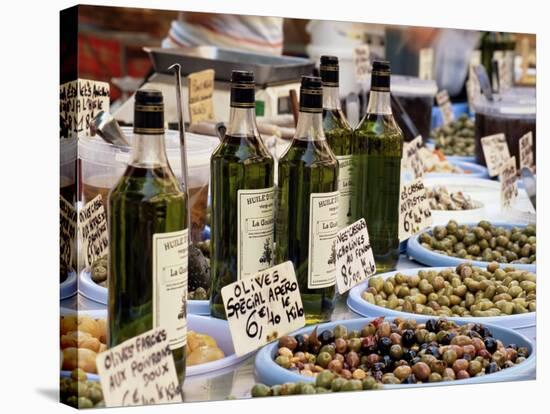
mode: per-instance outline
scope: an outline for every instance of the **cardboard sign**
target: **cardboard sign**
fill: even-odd
[[[292,262],[289,261],[257,273],[251,276],[225,286],[221,292],[225,310],[230,329],[235,351],[238,356],[247,354],[284,335],[305,325],[305,316],[299,289]]]
[[[436,97],[436,101],[442,113],[443,120],[443,124],[446,125],[454,121],[455,119],[453,110],[448,92],[446,90],[442,90],[437,93]]]
[[[169,344],[167,331],[159,327],[141,334],[97,355],[96,363],[106,407],[130,406],[182,402],[181,386],[178,379],[174,361]]]
[[[493,52],[493,60],[497,62],[499,75],[498,80],[499,87],[500,91],[508,89],[513,86],[513,67],[514,51],[506,51],[498,50]]]
[[[432,224],[433,220],[425,187],[422,179],[418,178],[409,184],[402,185],[400,195],[399,220],[399,240],[403,241],[416,234]]]
[[[499,133],[481,138],[481,144],[489,174],[492,178],[498,175],[504,163],[511,157],[505,135],[503,133]]]
[[[434,48],[422,48],[419,52],[419,78],[425,80],[432,80],[434,77],[433,70],[434,52]]]
[[[376,273],[376,268],[372,249],[370,244],[367,226],[365,219],[361,219],[342,229],[337,233],[335,244],[336,268],[336,282],[339,293],[342,294],[349,290],[356,285]]]
[[[504,209],[510,208],[514,202],[518,194],[517,183],[517,179],[516,162],[515,157],[510,157],[502,166],[501,171],[499,176],[501,184],[501,207]]]
[[[106,254],[108,247],[108,233],[107,220],[101,195],[99,194],[84,206],[78,213],[78,226],[80,234],[82,238],[82,247],[84,254],[85,262],[85,266],[91,266],[93,262]]]
[[[358,82],[365,81],[368,77],[370,73],[370,62],[369,58],[370,54],[370,49],[368,45],[364,44],[356,47],[353,50],[353,61],[355,77]]]
[[[84,79],[79,79],[66,83],[60,86],[60,98],[59,96],[60,108],[61,136],[67,138],[75,136],[80,137],[90,134],[90,128],[92,121],[97,114],[102,111],[108,112],[110,103],[110,90],[109,83]]]
[[[535,163],[534,161],[533,146],[533,136],[531,131],[521,137],[519,141],[520,168],[520,169],[525,167],[533,171]]]
[[[193,73],[188,75],[189,105],[189,115],[190,123],[192,124],[203,121],[214,120],[213,98],[214,84],[214,79],[215,73],[213,69],[209,69]]]
[[[60,257],[61,263],[67,267],[71,267],[73,260],[74,251],[76,235],[76,222],[77,216],[76,211],[72,204],[67,201],[63,196],[60,196]]]
[[[422,136],[418,135],[416,138],[409,142],[404,143],[403,154],[405,161],[405,165],[408,170],[412,172],[415,178],[421,178],[424,174],[425,168],[423,160],[420,153],[420,149],[423,147],[423,143]]]

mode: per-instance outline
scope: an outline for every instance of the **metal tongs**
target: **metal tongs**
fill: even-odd
[[[118,147],[129,148],[129,143],[115,118],[109,112],[100,111],[93,119],[91,125],[91,129],[93,133],[98,135],[106,142]]]

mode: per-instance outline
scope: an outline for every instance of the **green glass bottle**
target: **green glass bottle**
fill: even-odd
[[[329,320],[334,309],[335,287],[335,255],[334,246],[338,225],[338,163],[324,136],[322,121],[322,89],[321,78],[305,76],[301,80],[300,99],[300,111],[295,135],[290,145],[278,162],[278,187],[276,237],[276,260],[278,264],[289,260],[293,262],[305,312],[306,324],[313,324]]]
[[[353,189],[352,176],[352,146],[353,132],[341,109],[339,90],[339,66],[338,57],[334,56],[321,56],[320,63],[320,71],[323,87],[323,128],[326,139],[331,149],[335,155],[339,165],[338,179],[339,201],[339,228],[343,228],[355,221],[352,215],[351,198]]]
[[[109,240],[108,338],[108,346],[112,347],[149,330],[160,326],[166,329],[180,383],[183,384],[185,373],[185,352],[187,337],[187,284],[188,248],[187,199],[169,165],[166,154],[164,136],[164,106],[161,92],[154,90],[138,90],[135,96],[134,119],[134,132],[130,159],[127,168],[108,196]]]
[[[390,62],[374,61],[373,65],[369,98],[367,112],[354,132],[354,138],[352,151],[354,160],[353,171],[354,192],[352,204],[353,216],[357,218],[365,218],[378,273],[393,270],[396,266],[399,254],[398,222],[399,215],[400,172],[403,147],[403,134],[392,116],[390,90]]]
[[[255,118],[255,90],[254,73],[246,71],[233,71],[231,85],[230,119],[225,136],[211,157],[211,192],[212,202],[211,225],[211,267],[212,281],[210,307],[212,316],[226,319],[221,293],[221,289],[231,283],[254,274],[273,265],[274,259],[273,245],[274,239],[274,164],[273,159],[263,142],[258,131]]]

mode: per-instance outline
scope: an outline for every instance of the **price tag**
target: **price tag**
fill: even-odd
[[[96,363],[106,407],[130,406],[182,402],[181,388],[178,379],[174,361],[170,347],[166,330],[159,327],[141,334],[97,355]]]
[[[521,137],[519,141],[520,168],[520,169],[525,167],[534,172],[534,168],[535,162],[534,163],[533,145],[533,136],[531,131]]]
[[[489,174],[492,177],[496,176],[499,174],[503,164],[511,157],[505,135],[501,133],[489,136],[483,137],[481,139],[482,148]]]
[[[106,254],[109,245],[108,238],[108,233],[107,220],[101,195],[99,193],[95,198],[88,202],[78,213],[78,227],[82,240],[82,247],[84,254],[85,262],[85,266],[91,266],[93,262]]]
[[[399,221],[399,240],[402,241],[418,233],[431,225],[433,220],[425,187],[422,179],[418,178],[409,184],[402,185],[400,194]]]
[[[63,196],[60,196],[60,255],[61,263],[67,267],[71,267],[73,259],[76,234],[76,222],[77,216],[76,211],[72,204],[67,201]]]
[[[192,124],[203,121],[214,120],[213,98],[214,84],[214,79],[215,73],[213,69],[209,69],[193,73],[188,75],[189,103],[189,115],[190,123]]]
[[[371,68],[369,59],[370,53],[370,49],[368,45],[364,44],[356,47],[353,50],[353,62],[355,74],[356,81],[361,82],[367,80]]]
[[[516,162],[515,156],[509,158],[502,166],[501,171],[499,177],[501,184],[501,206],[503,209],[507,209],[511,207],[515,200],[518,194],[517,183],[517,179]]]
[[[376,268],[372,249],[370,244],[367,226],[365,219],[361,219],[342,229],[338,232],[335,242],[336,270],[336,282],[339,293],[342,294],[349,290],[356,285],[376,273]]]
[[[109,112],[110,99],[110,90],[109,83],[84,79],[79,79],[66,83],[60,86],[60,94],[59,98],[60,110],[61,136],[67,138],[74,136],[80,137],[90,134],[90,128],[92,121],[97,114],[102,111]]]
[[[455,117],[448,92],[446,90],[442,90],[437,93],[436,97],[436,101],[442,113],[443,119],[443,124],[446,125],[454,121]]]
[[[422,48],[419,52],[419,78],[425,80],[431,80],[434,78],[433,74],[434,48]]]
[[[409,142],[404,143],[404,149],[405,167],[409,170],[414,174],[414,178],[421,178],[424,174],[425,168],[423,160],[421,155],[420,150],[423,146],[422,136],[418,135],[416,138]]]
[[[475,67],[481,64],[481,50],[474,50],[471,54],[469,64],[468,75],[468,79],[466,83],[466,89],[469,109],[472,111],[474,110],[474,103],[476,99],[480,96],[481,92],[481,88],[479,80],[475,73]]]
[[[223,287],[221,293],[236,355],[244,355],[259,348],[280,337],[305,325],[305,316],[299,289],[292,262],[288,261]]]

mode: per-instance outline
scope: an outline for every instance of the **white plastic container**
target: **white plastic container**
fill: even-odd
[[[110,190],[116,183],[126,168],[130,153],[128,149],[121,149],[107,143],[100,138],[96,136],[80,138],[78,145],[78,154],[81,164],[81,175],[82,201],[86,202],[101,194],[105,203]],[[189,185],[189,207],[191,208],[192,236],[193,241],[202,241],[202,232],[205,226],[210,174],[210,156],[219,143],[217,138],[190,133],[186,133]],[[165,137],[167,153],[170,165],[175,175],[181,180],[181,165],[179,135],[179,131],[166,130]],[[133,133],[131,128],[121,128],[131,144],[132,143]]]

